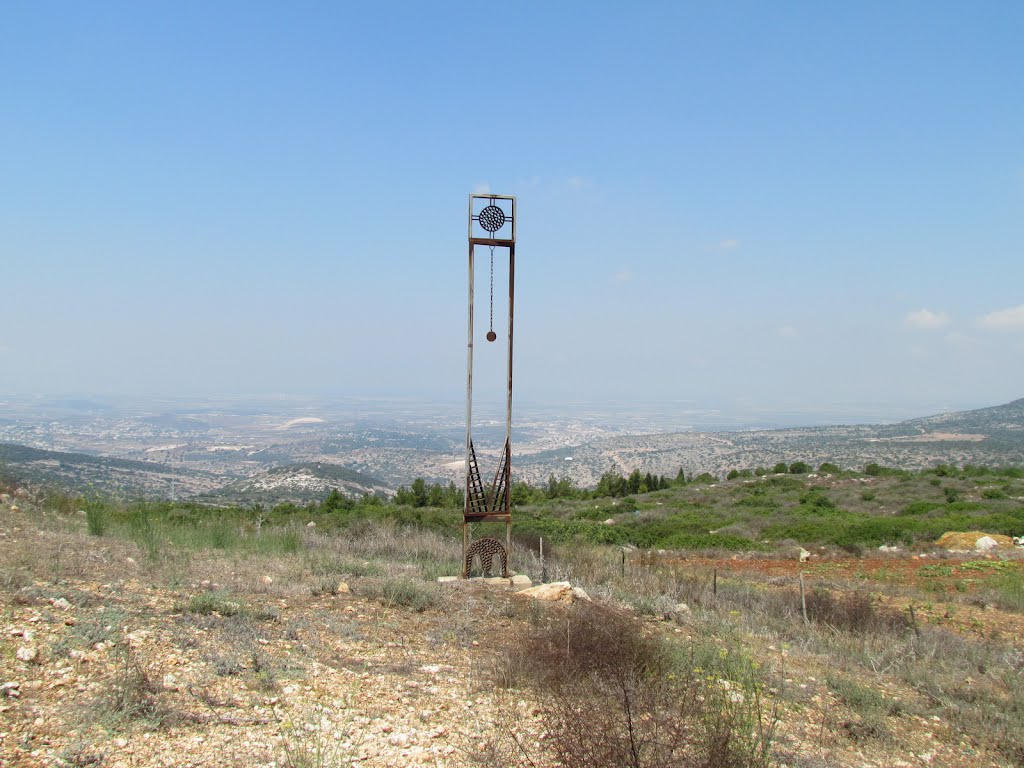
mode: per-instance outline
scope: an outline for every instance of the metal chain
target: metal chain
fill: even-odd
[[[490,246],[490,331],[493,332],[493,319],[494,297],[494,246]]]

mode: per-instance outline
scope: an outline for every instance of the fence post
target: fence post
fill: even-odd
[[[541,571],[541,583],[547,583],[547,576],[546,565],[544,557],[543,538],[544,537],[540,537],[539,542],[540,551]]]
[[[801,605],[803,621],[805,625],[809,625],[809,622],[806,605],[804,581],[804,575],[802,571],[799,574],[799,580]]]

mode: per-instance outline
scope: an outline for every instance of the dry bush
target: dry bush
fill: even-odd
[[[159,687],[152,679],[129,645],[122,643],[118,648],[118,660],[115,674],[108,688],[94,703],[90,716],[111,727],[125,726],[132,721],[141,720],[156,724],[168,721],[172,714],[159,700]]]
[[[571,610],[553,613],[512,641],[500,673],[504,685],[529,687],[538,699],[548,734],[547,748],[559,763],[568,768],[603,765],[630,766],[681,766],[685,768],[744,768],[767,765],[775,714],[765,715],[757,685],[743,688],[697,668],[692,659],[662,639],[645,632],[641,623],[626,613],[600,604],[577,603]]]
[[[877,606],[869,594],[862,591],[847,592],[837,596],[828,590],[816,589],[806,595],[807,616],[812,621],[856,634],[884,631],[900,631],[911,628],[911,621],[902,612]]]

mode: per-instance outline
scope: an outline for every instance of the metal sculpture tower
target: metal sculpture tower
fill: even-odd
[[[463,533],[463,577],[468,577],[471,567],[470,536],[472,522],[505,522],[504,562],[506,571],[511,541],[511,450],[513,351],[514,285],[516,227],[515,216],[516,199],[512,196],[471,194],[469,200],[468,243],[468,323],[465,468],[466,476]],[[476,245],[489,248],[491,269],[490,326],[485,337],[489,343],[497,340],[493,326],[495,249],[508,254],[507,382],[506,391],[506,422],[505,439],[494,478],[488,487],[484,485],[473,442],[472,426],[474,358],[474,274]],[[489,543],[491,548],[501,543],[492,539]]]

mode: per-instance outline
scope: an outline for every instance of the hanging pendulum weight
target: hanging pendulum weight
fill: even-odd
[[[487,342],[494,342],[497,336],[493,328],[494,289],[494,246],[490,246],[490,321],[489,330],[486,336]]]

